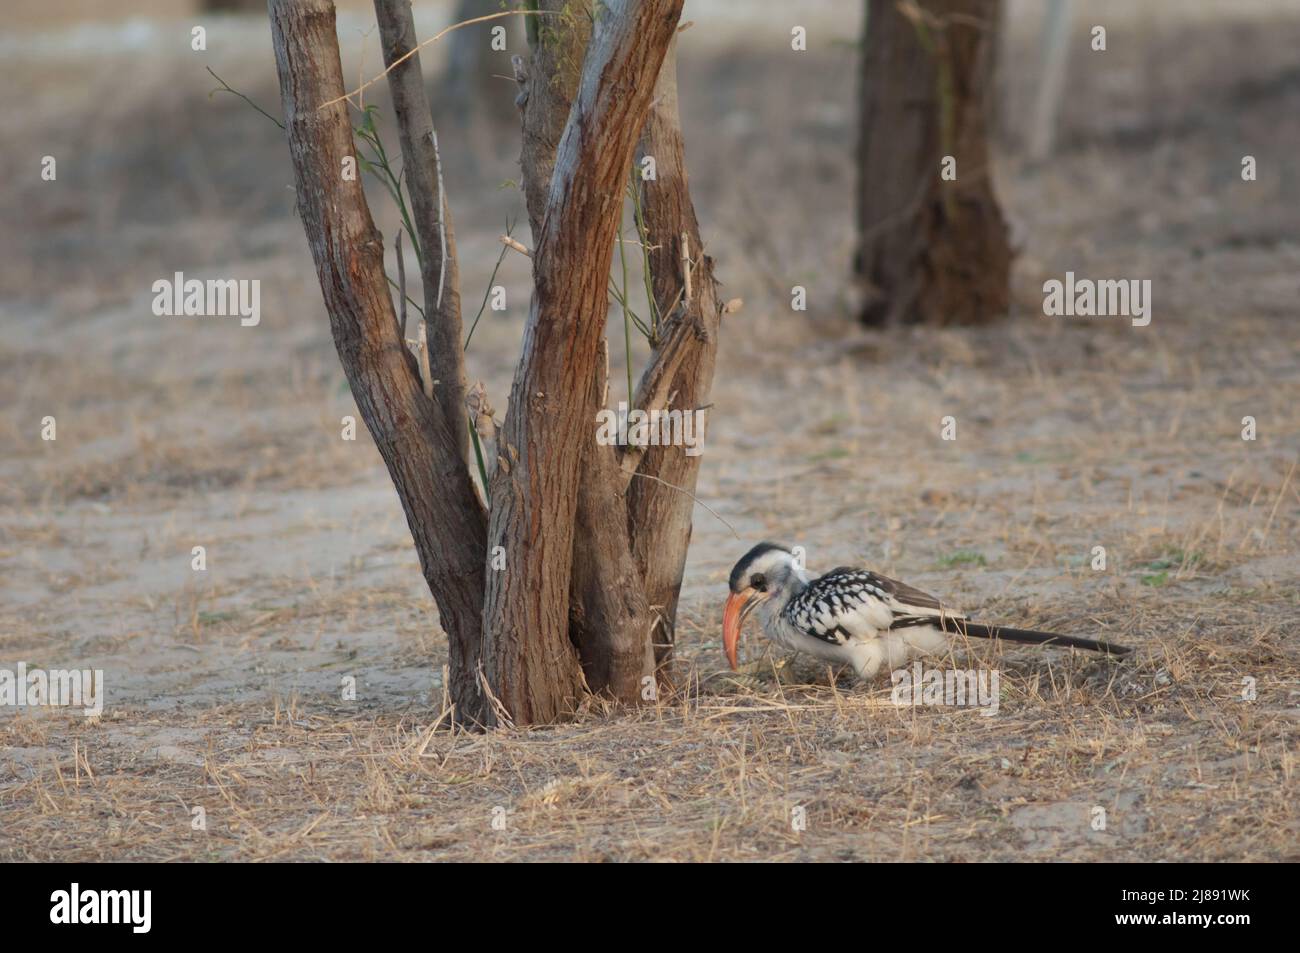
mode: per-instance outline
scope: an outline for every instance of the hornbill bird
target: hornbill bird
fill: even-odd
[[[973,622],[925,592],[868,570],[841,567],[817,577],[798,567],[791,549],[764,541],[740,558],[731,572],[723,622],[723,645],[732,670],[737,668],[737,646],[744,621],[757,608],[766,637],[788,649],[803,652],[832,663],[850,665],[862,680],[872,679],[885,665],[892,671],[914,657],[946,652],[955,637],[969,636],[1022,643],[1060,645],[1122,656],[1132,649],[1103,642],[1045,632],[1002,627]]]

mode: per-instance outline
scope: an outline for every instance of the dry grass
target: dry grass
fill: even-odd
[[[1013,320],[992,330],[872,334],[852,327],[845,278],[851,246],[852,49],[838,44],[794,61],[731,48],[706,18],[684,37],[726,55],[682,56],[692,179],[726,296],[743,295],[747,309],[728,321],[699,495],[741,534],[699,510],[681,612],[681,694],[638,712],[585,711],[564,727],[477,735],[435,731],[446,650],[395,496],[369,438],[339,440],[339,418],[355,411],[338,369],[299,228],[285,199],[286,165],[278,129],[232,102],[205,98],[212,81],[192,62],[155,57],[98,112],[77,91],[121,72],[92,58],[73,71],[24,69],[20,137],[42,143],[90,142],[105,178],[82,177],[70,163],[66,189],[5,193],[5,211],[33,222],[32,246],[0,254],[4,287],[31,291],[0,303],[7,334],[0,350],[0,663],[104,668],[110,700],[102,718],[0,710],[0,859],[1300,860],[1296,810],[1300,501],[1300,368],[1295,346],[1300,86],[1286,66],[1300,23],[1263,16],[1226,29],[1144,22],[1136,42],[1117,43],[1103,82],[1080,60],[1062,159],[1036,171],[1003,156],[1000,187],[1021,244]],[[813,569],[859,562],[903,578],[993,620],[1106,637],[1139,650],[1119,664],[1059,650],[965,645],[951,663],[1001,672],[1000,712],[892,706],[886,685],[862,689],[807,662],[769,658],[752,633],[742,674],[725,673],[716,618],[731,562],[761,537],[806,546]],[[470,159],[446,137],[467,301],[477,299],[497,257],[516,145]],[[171,271],[261,277],[263,324],[255,329],[152,317],[148,282]],[[1041,281],[1065,272],[1152,278],[1156,301],[1151,327],[1042,318]],[[485,316],[469,356],[471,373],[504,405],[527,295],[527,264],[511,256],[501,270],[511,310]],[[227,72],[264,103],[275,102],[269,62],[233,59]],[[1232,175],[1242,152],[1261,155],[1262,180],[1244,191]],[[809,314],[787,310],[794,283],[809,288]],[[59,418],[57,443],[35,439],[45,413]],[[938,440],[942,416],[958,418],[958,441]],[[1240,440],[1241,416],[1258,418],[1259,440]],[[207,547],[208,572],[189,570],[194,544]],[[1089,566],[1096,545],[1108,550],[1104,573]],[[1094,807],[1107,810],[1107,830],[1092,830]],[[1256,679],[1256,699],[1242,700],[1242,678]]]
[[[1189,640],[1170,640],[1133,666],[1026,660],[1004,664],[1002,712],[988,719],[971,710],[895,709],[885,693],[863,694],[832,683],[722,687],[630,714],[586,713],[576,724],[545,730],[458,734],[430,729],[428,713],[358,713],[356,707],[292,699],[191,711],[179,726],[175,714],[119,709],[97,725],[25,718],[7,727],[11,760],[55,745],[61,752],[38,760],[5,788],[5,854],[16,859],[420,860],[722,860],[1259,859],[1295,859],[1293,786],[1296,770],[1294,703],[1283,679],[1265,676],[1253,705],[1237,698],[1236,673],[1272,652],[1265,642],[1247,650],[1208,652]],[[1108,812],[1106,831],[1089,827],[1097,805]],[[791,829],[793,808],[805,811],[806,829]],[[206,830],[191,829],[195,807],[205,811]]]

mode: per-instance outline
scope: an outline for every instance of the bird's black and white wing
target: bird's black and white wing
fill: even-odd
[[[871,640],[887,630],[935,624],[939,618],[954,619],[965,618],[962,614],[942,605],[937,598],[906,584],[868,571],[846,567],[833,570],[814,580],[790,600],[784,611],[788,623],[811,636],[832,644],[843,644],[855,638]]]

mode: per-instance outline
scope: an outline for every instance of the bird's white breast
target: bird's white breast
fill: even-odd
[[[832,664],[851,666],[861,679],[871,679],[883,670],[890,671],[903,666],[914,657],[945,652],[948,647],[948,636],[936,627],[920,625],[890,631],[888,621],[892,616],[887,607],[875,602],[836,619],[850,634],[840,635],[836,644],[812,636],[790,624],[776,605],[765,605],[759,614],[764,632],[770,639],[788,650],[804,653]],[[883,609],[884,617],[876,610],[878,606]]]

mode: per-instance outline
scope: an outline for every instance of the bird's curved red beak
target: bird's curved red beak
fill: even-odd
[[[733,671],[737,669],[737,649],[743,623],[752,607],[755,594],[753,589],[747,589],[743,592],[730,594],[724,607],[723,628],[723,642],[724,650],[730,666]]]

